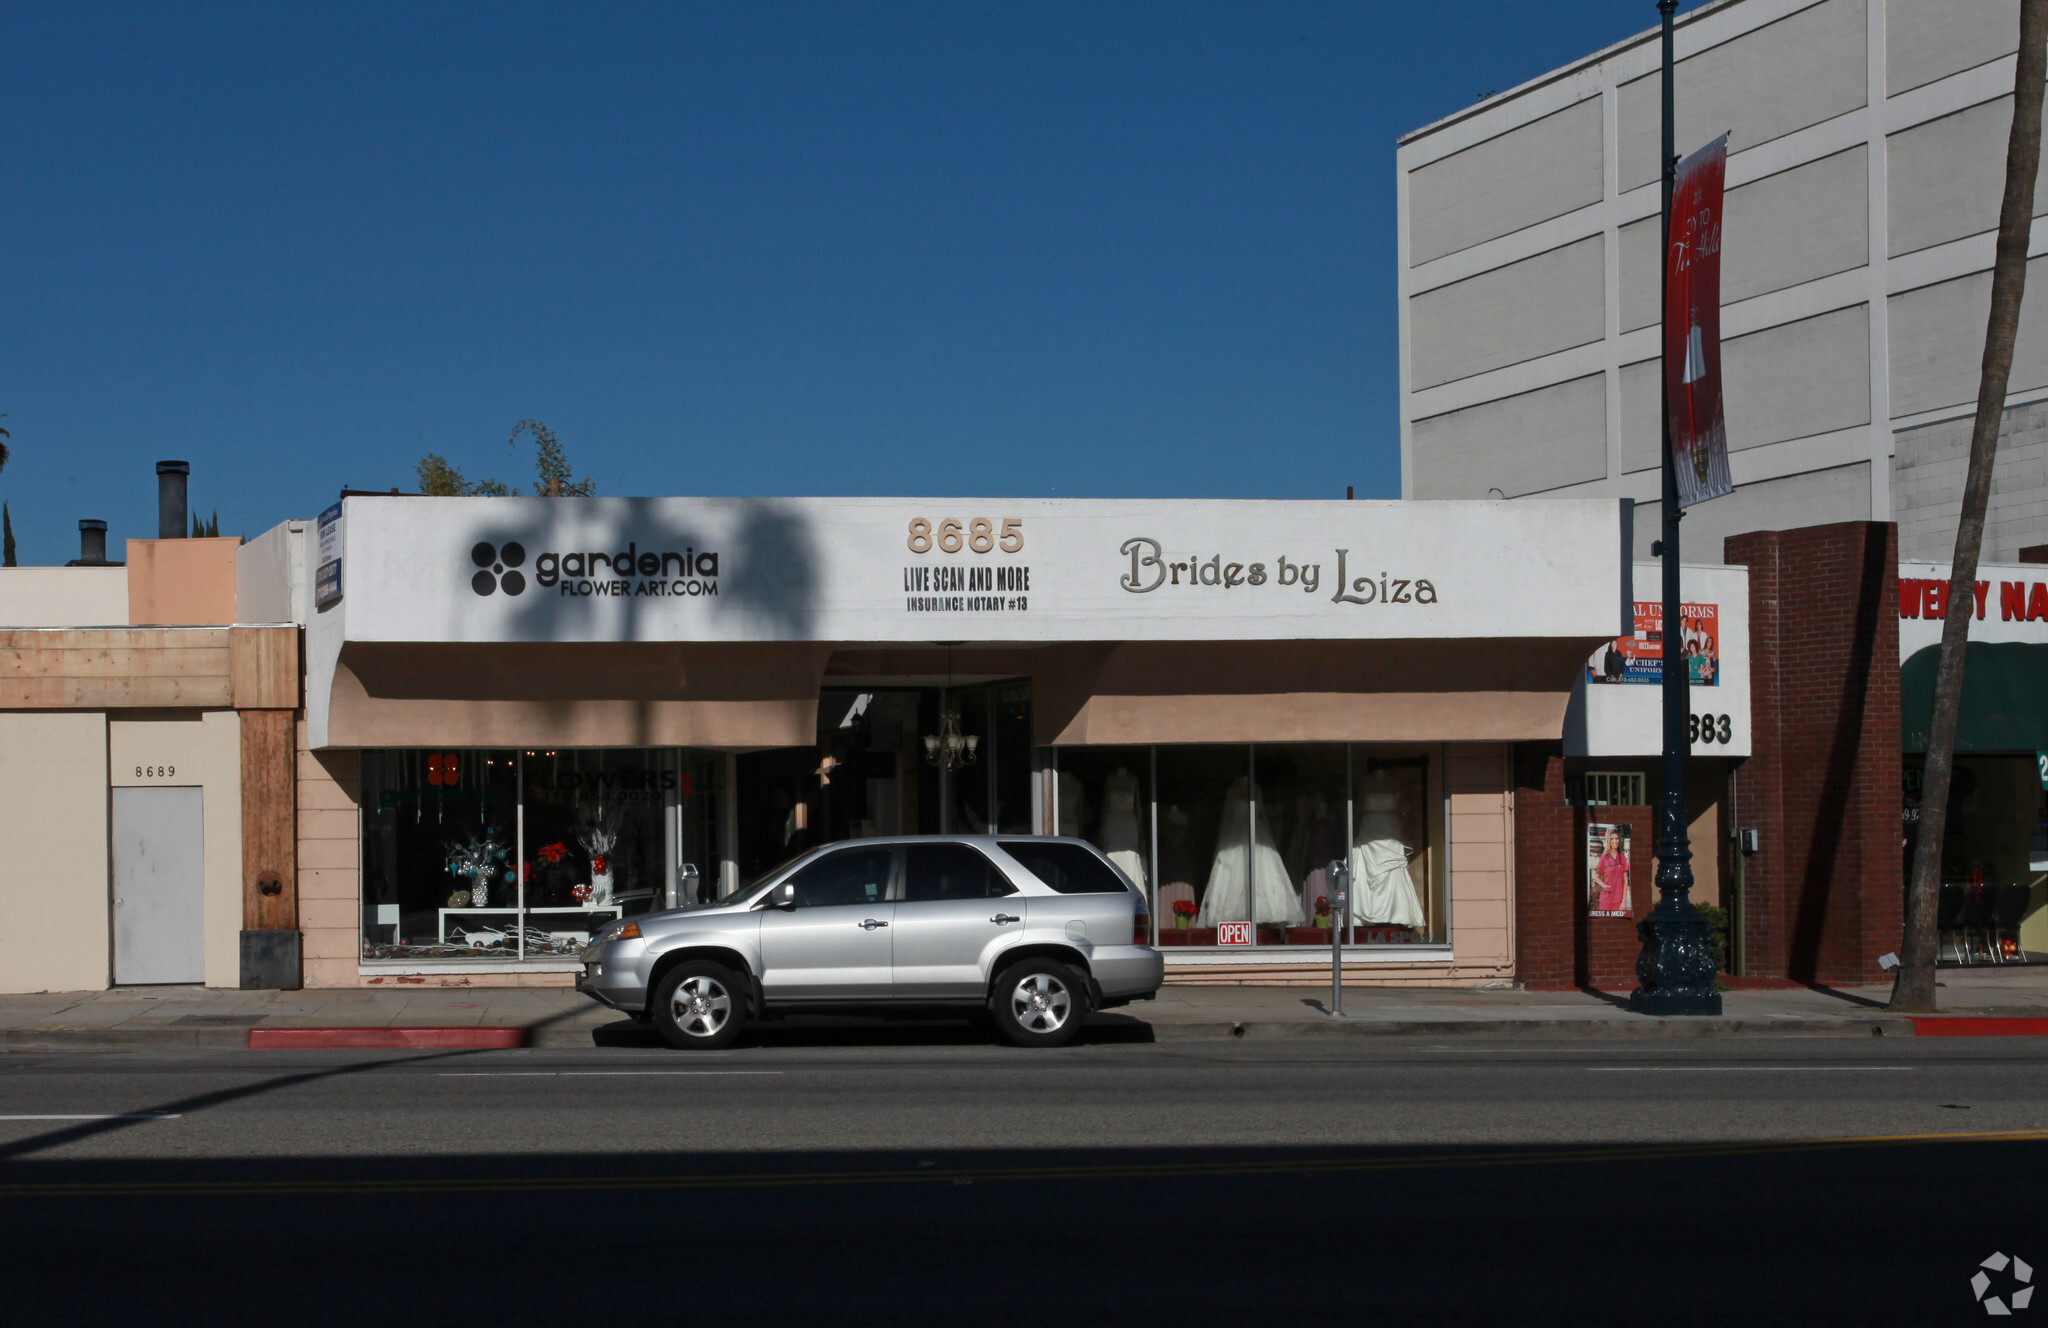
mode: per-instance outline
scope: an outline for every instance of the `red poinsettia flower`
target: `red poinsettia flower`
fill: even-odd
[[[1192,901],[1184,900],[1176,900],[1173,904],[1173,911],[1176,917],[1194,917],[1199,912],[1196,906]]]
[[[1326,896],[1318,896],[1315,905],[1315,912],[1318,914],[1326,914],[1329,910],[1329,902]]]
[[[568,854],[568,850],[563,843],[558,842],[540,847],[537,851],[538,856],[541,861],[549,865],[555,865],[564,859]]]

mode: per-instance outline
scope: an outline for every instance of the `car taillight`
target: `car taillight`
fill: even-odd
[[[1133,939],[1133,944],[1148,944],[1150,940],[1149,927],[1149,917],[1147,913],[1141,910],[1134,914]]]

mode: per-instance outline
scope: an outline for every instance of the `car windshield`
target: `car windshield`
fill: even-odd
[[[743,887],[725,900],[721,900],[720,904],[733,904],[751,901],[752,897],[765,885],[799,861],[816,852],[817,848],[807,848],[799,852],[757,875]]]

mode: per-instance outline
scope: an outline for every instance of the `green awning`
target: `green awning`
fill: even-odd
[[[2031,752],[2048,749],[2048,644],[1971,642],[1967,645],[1963,693],[1956,743],[1957,752]],[[1939,646],[1929,646],[1913,654],[1901,668],[1901,702],[1904,752],[1923,753],[1927,746]]]

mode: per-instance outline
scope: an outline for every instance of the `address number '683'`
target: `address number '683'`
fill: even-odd
[[[990,518],[974,518],[963,524],[961,520],[952,518],[941,519],[935,530],[933,524],[928,518],[918,517],[909,521],[907,546],[913,553],[922,554],[930,552],[936,546],[943,553],[957,553],[964,547],[977,554],[986,554],[998,549],[1006,553],[1020,553],[1025,545],[1021,519],[1002,519],[1000,531]]]

